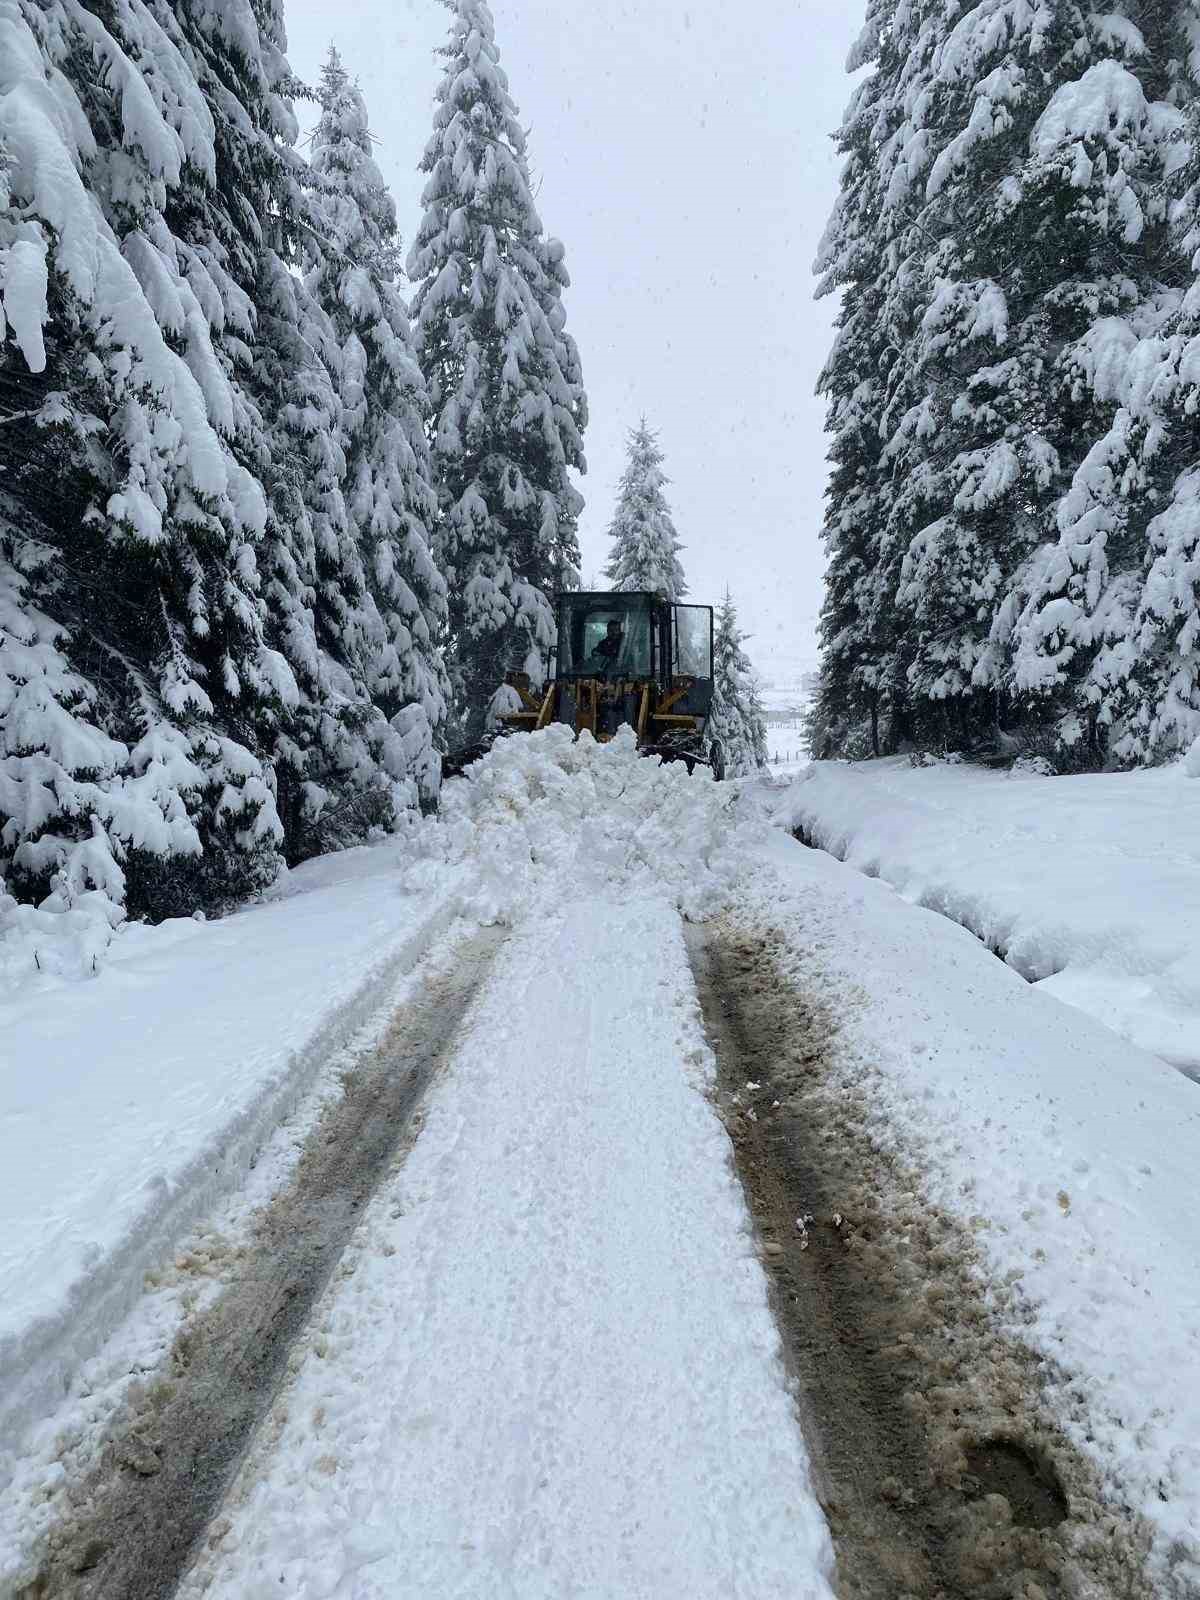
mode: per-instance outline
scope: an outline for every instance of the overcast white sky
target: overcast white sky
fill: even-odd
[[[862,0],[531,0],[491,0],[503,63],[526,128],[542,220],[565,243],[572,287],[566,298],[568,325],[579,343],[590,404],[582,539],[586,580],[603,566],[626,430],[643,410],[661,437],[692,598],[716,602],[728,582],[740,604],[752,659],[768,671],[813,655],[812,626],[820,601],[822,492],[825,477],[823,408],[812,392],[831,339],[832,303],[812,301],[811,264],[836,193],[838,161],[831,140],[851,88],[843,66],[863,16]],[[427,137],[448,17],[439,0],[286,0],[290,60],[301,77],[313,82],[331,40],[365,90],[382,169],[396,196],[406,246],[420,217],[418,162]],[[311,128],[316,113],[301,105],[301,126]]]

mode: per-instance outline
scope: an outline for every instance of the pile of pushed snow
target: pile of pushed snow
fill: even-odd
[[[427,822],[419,841],[422,858],[406,875],[409,889],[430,888],[446,865],[467,864],[476,877],[475,913],[488,920],[511,921],[543,896],[611,889],[665,893],[693,921],[712,915],[727,903],[731,886],[746,864],[746,849],[762,828],[735,815],[736,792],[701,769],[691,776],[683,765],[637,755],[634,732],[626,726],[606,745],[557,725],[540,732],[503,739],[459,781],[445,785],[440,816]]]

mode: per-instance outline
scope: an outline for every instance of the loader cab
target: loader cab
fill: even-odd
[[[633,728],[640,751],[695,767],[709,767],[721,778],[725,767],[719,744],[708,738],[706,729],[713,698],[713,608],[679,604],[649,592],[566,592],[557,596],[557,666],[550,683],[537,691],[524,671],[510,673],[505,681],[520,697],[521,706],[498,715],[504,731],[539,730],[558,723],[603,742],[614,737],[622,726]]]
[[[710,607],[671,603],[652,593],[576,592],[559,595],[557,677],[561,680],[599,678],[607,682],[650,683],[663,693],[680,686],[690,714],[706,715],[711,703],[713,670],[713,613]]]

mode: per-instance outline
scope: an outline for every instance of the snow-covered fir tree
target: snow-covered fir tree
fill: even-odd
[[[1143,471],[1148,487],[1141,499],[1156,511],[1146,528],[1148,546],[1136,609],[1127,639],[1109,654],[1119,689],[1112,752],[1119,761],[1150,761],[1195,748],[1200,736],[1200,478],[1195,419],[1200,407],[1200,371],[1195,360],[1200,348],[1200,102],[1187,107],[1189,155],[1173,179],[1172,229],[1180,251],[1190,259],[1191,273],[1155,334],[1141,341],[1130,359],[1123,407],[1141,422]]]
[[[878,67],[857,93],[842,137],[849,155],[842,200],[821,261],[829,286],[845,288],[842,328],[826,379],[835,434],[835,475],[828,528],[832,556],[819,720],[835,747],[878,686],[910,702],[890,735],[969,744],[1049,721],[1099,755],[1140,586],[1147,514],[1135,510],[1155,424],[1122,413],[1122,391],[1136,382],[1129,358],[1140,341],[1154,339],[1178,302],[1179,261],[1167,225],[1166,191],[1182,150],[1180,105],[1195,93],[1188,68],[1197,21],[1193,6],[1037,9],[988,0],[966,7],[882,2],[873,8],[861,53]],[[892,645],[871,624],[890,617]],[[845,688],[864,681],[870,691],[856,700]]]
[[[206,0],[132,0],[101,8],[10,0],[0,8],[0,878],[20,896],[64,912],[83,905],[111,924],[128,908],[153,915],[230,904],[272,880],[282,860],[355,838],[437,789],[430,734],[441,703],[431,636],[440,611],[423,528],[431,490],[402,481],[407,461],[423,462],[419,379],[407,346],[366,338],[367,368],[356,362],[318,290],[334,280],[321,255],[341,249],[318,205],[330,192],[298,156],[280,8],[274,0],[215,5]],[[394,464],[396,516],[359,514],[372,458]],[[395,373],[365,434],[363,388],[375,352]],[[406,344],[402,306],[394,336]]]
[[[822,668],[810,718],[809,743],[814,752],[878,753],[907,736],[907,694],[903,636],[896,624],[894,596],[902,556],[891,533],[893,504],[899,485],[885,452],[888,408],[899,372],[900,350],[889,334],[888,320],[897,321],[898,256],[883,219],[896,231],[900,210],[913,208],[912,193],[892,192],[880,151],[885,141],[895,139],[899,119],[892,92],[910,37],[893,26],[894,0],[871,0],[864,28],[847,64],[850,71],[874,65],[852,97],[838,138],[844,161],[840,196],[818,254],[819,295],[840,294],[836,342],[820,379],[820,392],[827,396],[831,470],[824,536],[829,556],[821,620]]]
[[[419,787],[409,757],[422,758],[408,726],[393,726],[372,693],[383,628],[346,496],[349,465],[344,379],[357,400],[358,374],[345,379],[343,351],[333,319],[314,287],[333,279],[323,254],[338,254],[321,210],[322,185],[300,158],[279,4],[214,9],[200,0],[174,7],[183,48],[210,103],[229,112],[216,118],[218,183],[214,192],[183,186],[176,197],[175,227],[212,278],[220,298],[221,353],[239,397],[234,446],[266,490],[267,515],[257,557],[265,603],[267,638],[287,676],[290,694],[256,721],[258,739],[271,760],[287,859],[292,860],[363,838],[373,825],[389,825],[400,805],[418,801]]]
[[[253,548],[265,511],[261,491],[227,448],[230,391],[214,355],[205,284],[189,275],[165,219],[166,198],[187,172],[210,184],[216,170],[213,115],[178,47],[170,12],[132,1],[99,15],[69,4],[7,5],[0,16],[0,139],[8,155],[0,220],[5,342],[0,357],[0,423],[6,467],[0,538],[6,598],[16,615],[5,625],[0,699],[6,875],[33,899],[48,887],[59,909],[86,892],[103,892],[144,912],[183,909],[245,893],[275,873],[278,826],[269,780],[238,717],[219,717],[215,702],[255,682],[272,698],[279,692],[275,660],[264,644]]]
[[[624,591],[654,591],[671,600],[679,600],[688,592],[679,555],[682,545],[677,536],[665,490],[668,480],[663,470],[664,455],[644,416],[627,437],[627,463],[621,478],[615,512],[607,533],[613,545],[605,573],[614,589]]]
[[[1147,522],[1153,514],[1159,423],[1134,401],[1142,382],[1138,346],[1155,339],[1179,308],[1182,261],[1168,222],[1166,195],[1186,147],[1181,106],[1196,94],[1193,62],[1200,11],[1186,0],[1165,9],[1132,4],[1103,14],[1087,13],[1055,54],[1052,82],[1036,96],[1025,158],[1015,174],[1018,187],[997,218],[1010,227],[1039,302],[1008,292],[1010,322],[1019,338],[1037,317],[1042,372],[1033,404],[1020,393],[1009,417],[1008,439],[1032,433],[1044,464],[1041,479],[1057,489],[1056,472],[1069,476],[1048,516],[1036,530],[1042,539],[1014,575],[992,629],[993,655],[982,663],[976,678],[990,684],[1003,672],[1001,651],[1010,654],[1012,689],[1030,697],[1039,720],[1052,721],[1058,742],[1074,759],[1092,763],[1109,758],[1147,549]]]
[[[318,184],[314,202],[321,218],[321,249],[310,254],[309,287],[330,319],[339,348],[347,509],[362,552],[372,613],[366,645],[367,689],[390,723],[395,742],[388,754],[397,778],[411,785],[416,797],[428,803],[437,793],[440,766],[433,740],[446,715],[446,684],[439,642],[447,617],[446,586],[430,552],[438,511],[425,426],[428,400],[413,348],[408,315],[398,287],[399,245],[395,206],[375,162],[364,97],[332,48],[320,79],[322,115],[312,140],[311,167]]]
[[[1087,758],[1127,763],[1158,759],[1186,749],[1200,731],[1200,657],[1197,653],[1196,408],[1195,340],[1200,331],[1198,192],[1198,117],[1194,57],[1183,47],[1200,33],[1200,7],[1174,7],[1154,31],[1154,18],[1146,18],[1147,62],[1137,56],[1138,82],[1115,81],[1128,103],[1121,122],[1133,121],[1165,174],[1153,196],[1156,224],[1160,207],[1169,202],[1167,227],[1135,235],[1135,246],[1152,278],[1150,291],[1094,325],[1072,356],[1082,382],[1105,402],[1110,425],[1093,442],[1058,508],[1058,537],[1032,556],[1014,629],[1014,673],[1055,715],[1059,747]],[[1095,136],[1082,108],[1073,108],[1078,139]],[[1157,102],[1138,98],[1143,87],[1159,92]]]
[[[267,511],[255,558],[260,573],[267,635],[290,682],[283,703],[253,707],[256,739],[270,757],[287,857],[293,862],[321,847],[321,818],[341,811],[370,780],[371,763],[360,736],[370,713],[356,668],[354,623],[363,586],[341,492],[343,461],[333,330],[292,269],[313,226],[305,186],[279,0],[227,7],[187,0],[175,8],[182,48],[216,117],[216,185],[181,184],[168,209],[174,231],[212,282],[220,354],[237,398],[233,445],[264,490]]]
[[[436,553],[448,581],[450,604],[448,660],[454,697],[453,742],[462,743],[481,731],[491,697],[508,669],[525,665],[537,675],[556,636],[549,591],[578,583],[577,525],[582,500],[569,475],[585,468],[582,443],[586,404],[577,350],[566,330],[562,293],[568,282],[562,244],[547,238],[533,201],[525,139],[496,47],[493,19],[485,0],[446,0],[452,16],[444,76],[437,92],[433,134],[423,156],[425,214],[407,263],[416,290],[413,307],[418,355],[432,400],[434,465],[442,514]]]
[[[705,737],[720,744],[727,777],[745,776],[767,764],[765,713],[753,668],[743,648],[747,636],[739,627],[736,606],[728,589],[717,612],[714,645],[714,697]]]

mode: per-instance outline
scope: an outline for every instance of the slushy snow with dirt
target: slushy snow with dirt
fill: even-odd
[[[1156,1055],[998,961],[972,933],[785,834],[800,799],[873,778],[823,767],[794,790],[719,783],[638,757],[626,734],[605,747],[557,728],[504,743],[445,793],[442,813],[400,840],[303,869],[284,897],[216,924],[120,931],[94,978],[54,981],[8,1006],[46,1073],[5,1072],[5,1125],[21,1127],[20,1158],[32,1175],[49,1169],[64,1129],[89,1180],[66,1182],[55,1214],[11,1183],[3,1191],[8,1282],[36,1282],[58,1237],[97,1241],[94,1254],[72,1257],[72,1284],[46,1277],[63,1329],[84,1308],[55,1372],[76,1413],[88,1357],[118,1365],[135,1285],[122,1241],[139,1217],[136,1275],[174,1251],[281,1118],[301,1106],[318,1056],[335,1050],[413,960],[412,943],[454,925],[501,927],[505,940],[424,1100],[416,1140],[385,1178],[291,1359],[287,1382],[256,1436],[183,1590],[187,1595],[605,1597],[831,1595],[832,1554],[749,1215],[711,1095],[713,1073],[681,925],[719,919],[763,946],[797,989],[832,1018],[830,1070],[872,1094],[872,1137],[920,1172],[922,1194],[978,1237],[976,1272],[996,1318],[1045,1362],[1048,1402],[1111,1496],[1146,1528],[1154,1594],[1191,1597],[1200,1579],[1200,1254],[1190,1201],[1200,1144],[1200,1088]],[[38,1494],[39,1515],[0,1520],[0,1586],[38,1570],[30,1541],[57,1505],[55,1400],[39,1377],[38,1298],[31,1292],[9,1308],[6,1390],[27,1400],[6,1471],[16,1490]],[[95,1136],[51,1106],[64,1071],[88,1090],[86,1038],[112,1092]],[[959,778],[939,789],[944,837],[961,837],[999,779]],[[51,1018],[75,1041],[70,1056],[35,1040]],[[103,1184],[137,1199],[104,1215]],[[1049,919],[1029,880],[1023,904]],[[1009,781],[1018,838],[1022,785]],[[955,882],[971,880],[965,844]]]

